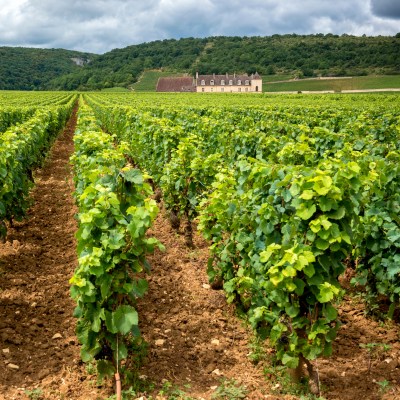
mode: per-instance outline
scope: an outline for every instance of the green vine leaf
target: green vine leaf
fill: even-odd
[[[131,306],[127,305],[122,305],[124,306],[119,306],[115,312],[113,312],[112,316],[114,324],[113,324],[120,333],[124,335],[130,332],[135,325],[138,325],[138,314],[136,310]]]
[[[313,216],[316,211],[316,207],[315,204],[308,205],[307,203],[302,203],[298,209],[297,208],[296,215],[299,217],[304,220],[308,220],[309,219]]]
[[[324,303],[330,302],[335,296],[339,294],[340,290],[338,288],[327,282],[323,282],[325,283],[319,285],[319,293],[317,294],[317,298],[319,302]]]

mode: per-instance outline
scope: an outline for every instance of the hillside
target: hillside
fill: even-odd
[[[80,70],[83,66],[95,59],[97,55],[61,49],[45,49],[14,47],[0,47],[0,90],[43,90],[49,88],[49,82],[54,78]]]
[[[265,77],[285,74],[291,77],[334,76],[360,76],[373,74],[386,75],[400,75],[400,33],[392,37],[379,36],[375,37],[326,34],[304,35],[291,34],[262,37],[213,37],[201,39],[193,38],[162,40],[116,49],[99,56],[61,50],[50,50],[11,48],[0,48],[0,89],[99,90],[104,88],[121,87],[130,88],[146,70],[158,70],[193,74],[197,71],[203,74],[233,72],[239,73],[244,72],[251,73],[257,71]],[[74,56],[91,61],[80,68],[71,61]]]

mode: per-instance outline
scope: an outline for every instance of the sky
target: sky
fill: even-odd
[[[188,37],[229,36],[269,36],[275,34],[308,34],[325,33],[375,36],[380,35],[394,35],[400,31],[400,0],[220,0],[48,0],[0,0],[0,46],[15,46],[49,48],[61,48],[102,54],[115,48],[122,48],[130,45],[157,40]]]

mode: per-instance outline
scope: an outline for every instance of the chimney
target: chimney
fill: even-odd
[[[213,77],[215,80],[215,73],[213,73]]]
[[[198,79],[199,75],[197,71],[196,74],[196,79]]]

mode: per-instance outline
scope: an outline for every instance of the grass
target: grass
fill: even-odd
[[[262,76],[263,84],[267,83],[271,83],[279,81],[289,80],[293,78],[293,75],[286,74],[284,75],[280,75],[276,74],[278,75],[264,75]]]
[[[41,400],[43,397],[43,392],[41,388],[35,388],[37,389],[29,390],[25,390],[24,394],[32,400]]]
[[[189,396],[183,391],[174,386],[171,382],[167,381],[164,381],[162,389],[159,393],[156,399],[171,400],[195,400],[195,399]],[[190,386],[191,385],[187,385],[187,390]]]
[[[220,384],[212,395],[211,399],[216,400],[234,400],[245,399],[247,391],[246,388],[240,385],[233,379],[229,380],[227,379],[223,379]]]
[[[331,91],[339,92],[343,90],[364,90],[375,89],[400,88],[400,75],[394,75],[392,76],[363,76],[357,77],[327,80],[323,79],[307,80],[303,79],[291,82],[269,83],[269,84],[264,80],[263,91],[266,92],[294,91]]]
[[[149,70],[143,73],[138,82],[132,85],[132,89],[137,92],[155,92],[158,79],[161,77],[173,77],[184,76],[184,73],[178,73],[169,71]]]

